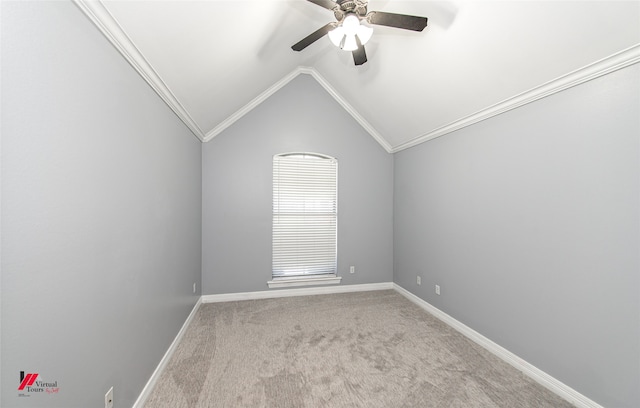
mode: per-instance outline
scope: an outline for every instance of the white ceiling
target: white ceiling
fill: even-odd
[[[298,74],[311,74],[391,153],[459,128],[624,66],[640,62],[640,1],[417,1],[370,0],[368,9],[429,17],[429,26],[421,33],[377,26],[366,48],[368,63],[355,67],[350,53],[335,48],[325,37],[300,52],[291,51],[291,45],[330,21],[335,21],[332,12],[304,0],[104,1],[75,0],[78,5],[104,33],[202,141],[211,139]]]

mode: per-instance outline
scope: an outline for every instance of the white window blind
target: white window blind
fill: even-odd
[[[273,156],[273,261],[272,272],[273,278],[311,275],[336,274],[337,266],[337,159],[316,154],[298,153]]]

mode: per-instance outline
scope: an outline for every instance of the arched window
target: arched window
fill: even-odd
[[[275,155],[273,159],[273,236],[272,279],[337,277],[337,159],[328,156],[312,153],[287,153]]]

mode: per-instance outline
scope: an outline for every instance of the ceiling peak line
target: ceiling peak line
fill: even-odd
[[[640,42],[630,47],[552,80],[509,98],[469,115],[394,147],[390,152],[394,153],[409,148],[487,119],[578,85],[640,62]]]
[[[301,74],[307,74],[314,78],[334,99],[344,109],[362,126],[364,130],[368,133],[389,153],[391,153],[392,148],[368,121],[361,115],[332,87],[330,83],[313,68],[304,66],[299,66],[295,70],[288,74],[226,119],[206,134],[202,142],[208,142],[263,102],[284,86]]]
[[[299,67],[294,70],[268,88],[248,103],[228,117],[207,133],[203,139],[203,142],[207,142],[212,139],[259,105],[295,78],[302,72]]]
[[[183,106],[175,95],[132,41],[117,21],[106,8],[101,0],[72,0],[78,7],[112,44],[116,49],[166,103],[200,141],[207,142],[230,126],[281,88],[287,84],[301,73],[309,74],[367,131],[387,152],[391,154],[391,147],[377,131],[319,74],[311,67],[299,67],[274,84],[243,107],[205,134]]]
[[[421,132],[420,127],[414,127],[412,131],[404,133],[396,144],[389,143],[382,135],[365,117],[372,118],[375,114],[363,109],[364,116],[335,90],[332,85],[313,68],[299,67],[275,83],[239,110],[207,132],[201,128],[151,64],[120,23],[107,7],[107,2],[103,0],[72,0],[76,5],[126,60],[164,101],[169,107],[201,142],[208,141],[239,119],[301,73],[310,74],[388,153],[394,153],[455,131],[582,83],[591,80],[640,61],[640,45],[634,37],[631,43],[635,45],[574,71],[547,82],[542,82],[547,78],[542,78],[541,84],[517,95],[508,98],[472,113],[462,111],[455,114],[456,120],[433,129],[423,129],[423,133],[412,138],[412,134]],[[412,115],[419,115],[424,108],[418,108]],[[619,48],[608,48],[610,53]],[[360,110],[368,105],[365,101]]]
[[[303,67],[299,67],[303,72],[312,76],[352,117],[388,152],[386,153],[392,153],[392,147],[376,129],[354,108],[332,87],[330,83],[315,70],[313,68]]]
[[[204,141],[204,133],[200,128],[157,72],[132,41],[117,21],[106,8],[101,0],[72,0],[76,5],[89,19],[127,61],[164,101],[169,107],[200,141]]]

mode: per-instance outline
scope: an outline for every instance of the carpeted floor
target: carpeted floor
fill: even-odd
[[[536,407],[572,407],[569,403],[547,390],[392,290],[368,292],[203,304],[200,308],[146,403],[144,408],[267,407],[290,408],[313,407],[483,407]]]

